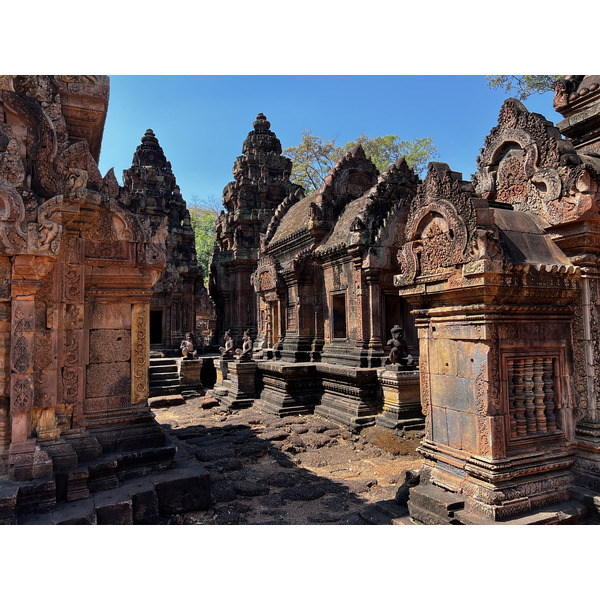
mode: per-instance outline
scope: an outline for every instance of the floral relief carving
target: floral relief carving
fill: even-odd
[[[25,412],[31,410],[33,403],[33,380],[31,375],[23,377],[12,375],[11,406],[11,412]]]
[[[149,326],[149,306],[137,304],[133,306],[132,319],[132,357],[131,361],[132,377],[132,391],[131,400],[132,404],[144,402],[147,400],[149,391],[148,364],[149,366],[149,340],[147,331]]]

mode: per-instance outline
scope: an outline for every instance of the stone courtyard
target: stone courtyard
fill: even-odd
[[[153,409],[157,420],[177,440],[179,451],[194,456],[210,472],[212,504],[207,510],[178,514],[163,523],[175,524],[389,524],[407,512],[393,501],[399,487],[404,481],[404,470],[419,470],[422,460],[416,453],[420,433],[410,432],[402,436],[380,427],[371,427],[358,434],[316,415],[306,415],[281,418],[251,408],[228,412],[217,406],[201,408],[211,402],[204,397],[198,397],[180,405]]]

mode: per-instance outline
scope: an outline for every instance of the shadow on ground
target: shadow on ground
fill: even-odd
[[[416,438],[403,439],[396,435],[371,429],[368,435],[355,435],[344,428],[314,415],[281,418],[249,409],[226,413],[219,407],[204,410],[199,407],[199,401],[190,401],[183,406],[155,410],[157,419],[182,448],[196,458],[210,472],[212,504],[208,510],[188,513],[171,518],[168,523],[191,524],[382,524],[390,522],[389,509],[401,511],[393,502],[396,491],[404,479],[404,469],[418,468],[420,460],[414,451],[418,442]]]

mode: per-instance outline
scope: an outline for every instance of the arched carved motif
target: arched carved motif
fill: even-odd
[[[252,282],[256,293],[263,293],[273,291],[284,285],[279,275],[278,276],[276,265],[274,259],[268,255],[264,255],[259,259],[258,268],[252,276]]]
[[[478,173],[473,177],[477,192],[489,200],[495,200],[513,205],[518,209],[541,213],[551,225],[578,219],[585,213],[594,209],[597,198],[597,185],[595,190],[583,183],[578,187],[573,184],[581,175],[582,170],[590,169],[589,179],[598,179],[594,169],[582,164],[585,158],[578,154],[570,141],[562,139],[557,129],[541,115],[529,112],[518,100],[510,99],[504,103],[500,113],[498,126],[493,128],[477,161]]]
[[[409,217],[406,230],[406,236],[407,242],[398,253],[398,262],[400,266],[401,274],[395,278],[396,285],[404,285],[413,283],[418,276],[432,275],[437,273],[442,274],[446,268],[462,263],[468,240],[468,232],[463,221],[452,204],[446,200],[434,200],[420,207]]]

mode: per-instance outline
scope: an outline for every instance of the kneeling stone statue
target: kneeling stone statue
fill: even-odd
[[[248,329],[244,333],[242,350],[236,350],[236,359],[240,361],[248,361],[252,360],[253,354],[253,342],[251,338]]]
[[[389,362],[393,365],[398,364],[403,367],[412,368],[414,360],[412,356],[408,351],[408,347],[403,337],[403,328],[395,324],[391,331],[392,339],[388,340],[387,345],[391,347],[389,358]]]

